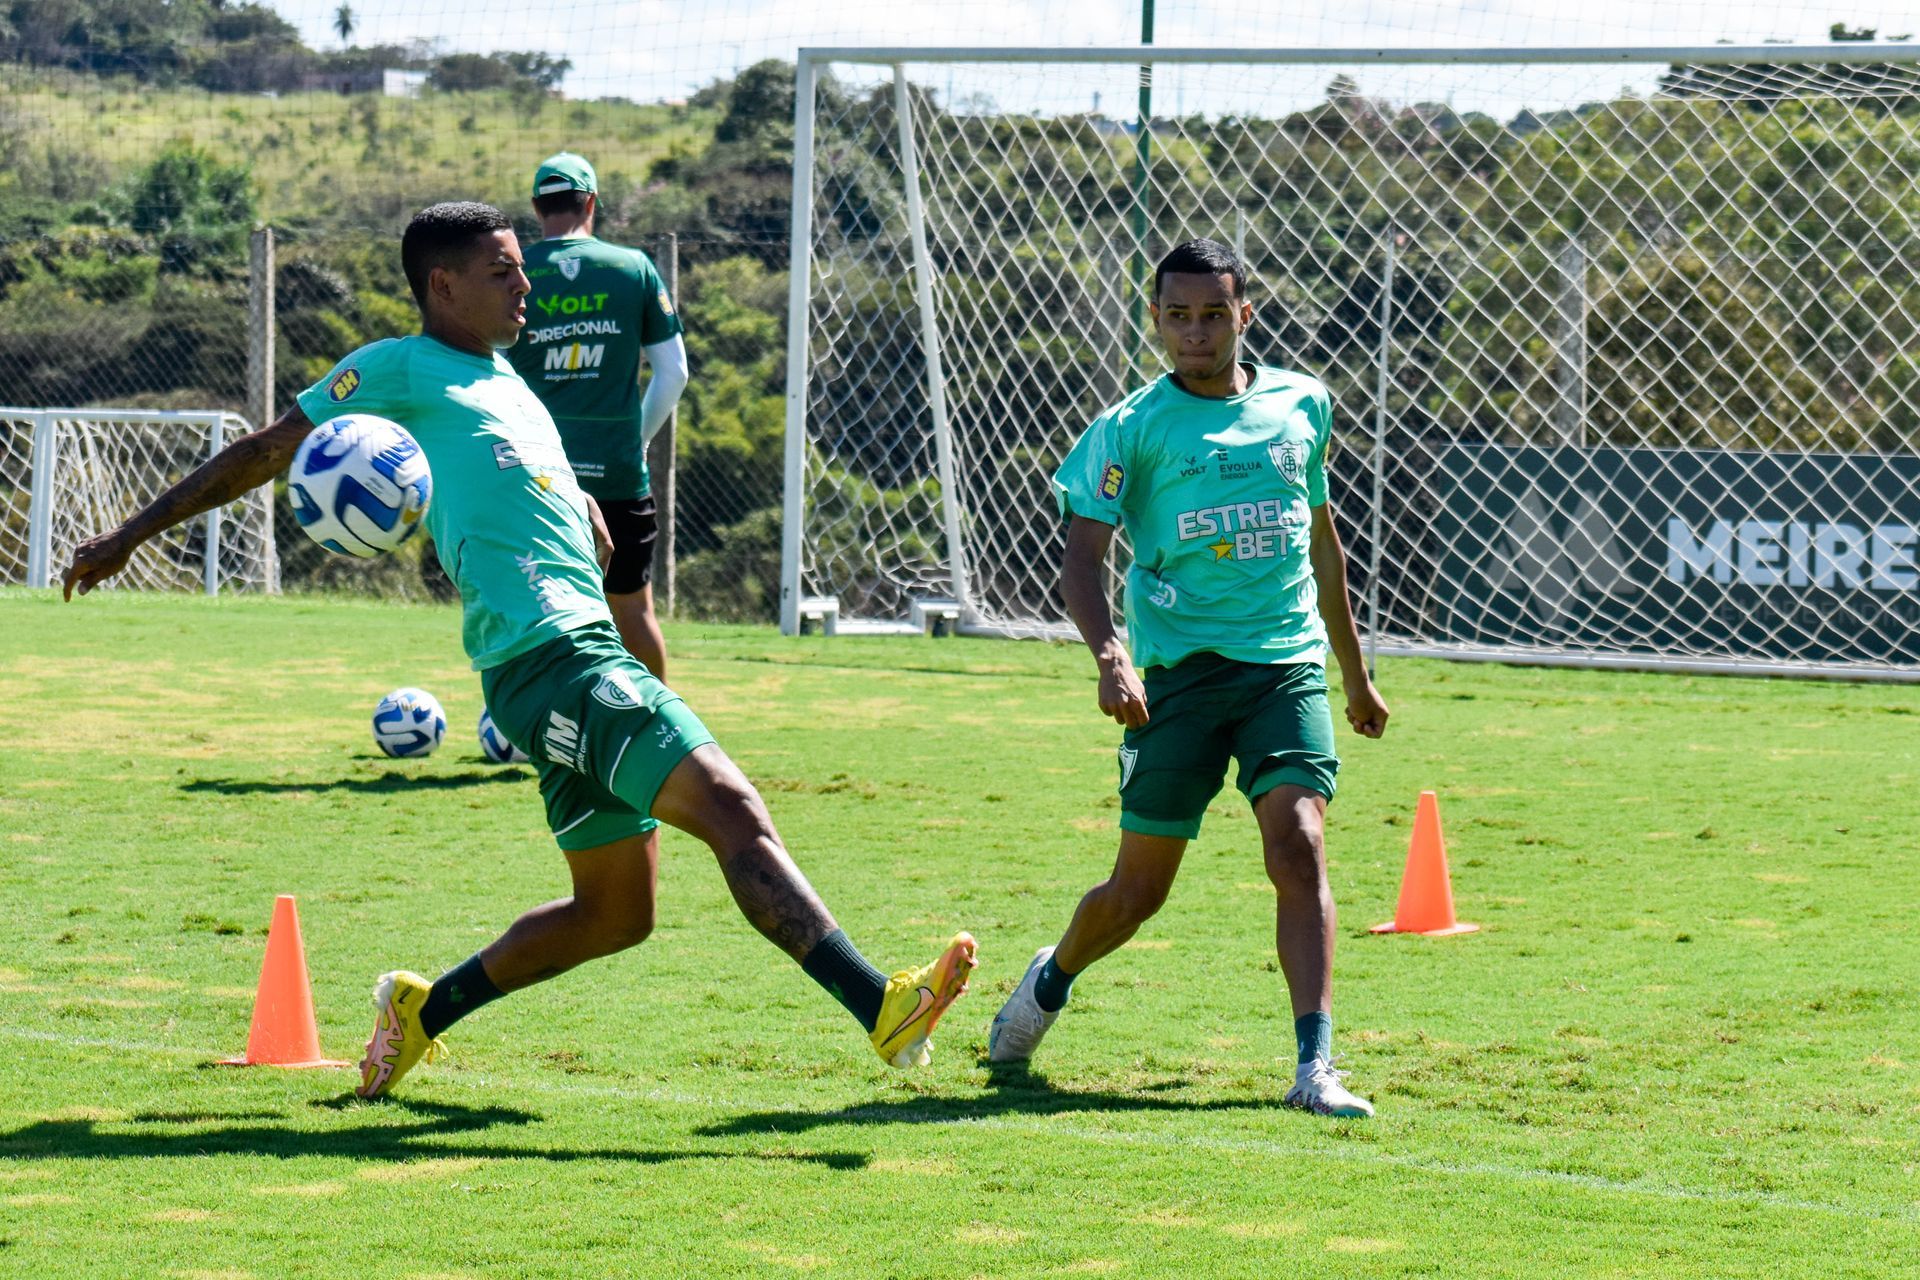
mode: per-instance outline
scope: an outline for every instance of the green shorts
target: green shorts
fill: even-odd
[[[694,749],[715,739],[682,700],[628,654],[612,624],[599,624],[566,633],[481,675],[486,705],[500,731],[536,763],[550,827],[562,850],[589,849],[653,830],[659,824],[649,815],[654,799],[671,770]]]
[[[1280,785],[1298,785],[1332,799],[1338,767],[1324,665],[1312,663],[1265,665],[1241,662],[1202,652],[1169,667],[1150,667],[1144,674],[1149,722],[1128,732],[1120,749],[1121,828],[1143,834],[1191,839],[1199,833],[1206,808],[1223,785],[1229,760],[1238,761],[1237,787],[1251,801]]]

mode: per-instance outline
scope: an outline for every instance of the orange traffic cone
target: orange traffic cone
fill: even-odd
[[[1478,924],[1456,922],[1436,793],[1430,790],[1421,792],[1394,921],[1373,926],[1372,933],[1418,933],[1434,937],[1478,931]]]
[[[245,1057],[219,1060],[226,1065],[270,1065],[289,1068],[345,1067],[347,1062],[325,1059],[321,1054],[295,900],[290,894],[277,896],[259,981]]]

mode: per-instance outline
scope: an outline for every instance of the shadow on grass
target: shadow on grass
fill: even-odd
[[[380,794],[454,789],[525,780],[533,776],[530,771],[515,767],[481,770],[469,770],[458,774],[421,776],[390,769],[376,778],[345,778],[327,781],[276,782],[229,779],[203,779],[181,784],[179,789],[185,792],[212,792],[228,795],[347,792]]]
[[[1004,1115],[1050,1115],[1068,1113],[1255,1111],[1277,1109],[1280,1104],[1273,1097],[1195,1099],[1159,1096],[1186,1087],[1185,1081],[1163,1081],[1125,1092],[1061,1089],[1023,1065],[991,1066],[987,1093],[954,1097],[920,1096],[867,1103],[821,1111],[786,1110],[750,1113],[695,1128],[693,1133],[710,1137],[773,1133],[799,1133],[826,1126],[965,1122]]]
[[[219,1155],[247,1155],[280,1158],[319,1156],[383,1163],[435,1157],[490,1160],[607,1161],[649,1165],[682,1161],[751,1159],[815,1165],[842,1171],[860,1170],[870,1162],[865,1153],[655,1149],[619,1147],[575,1147],[447,1140],[538,1123],[542,1115],[501,1105],[477,1108],[397,1099],[366,1103],[348,1094],[311,1103],[313,1107],[369,1122],[325,1130],[256,1122],[263,1119],[292,1120],[277,1112],[146,1113],[126,1122],[105,1123],[87,1119],[42,1120],[0,1133],[0,1159],[141,1159]],[[129,1123],[186,1126],[170,1132],[127,1132]],[[408,1115],[408,1123],[392,1124],[395,1110]]]

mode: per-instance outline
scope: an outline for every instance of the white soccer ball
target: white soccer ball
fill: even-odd
[[[289,470],[288,495],[296,519],[307,535],[329,551],[368,558],[395,549],[418,532],[431,497],[431,477],[426,457],[415,439],[401,425],[369,414],[351,414],[333,418],[313,430],[301,445]]]
[[[416,757],[428,755],[440,745],[446,729],[446,717],[441,705],[430,693],[417,688],[406,687],[392,691],[381,700],[373,714],[372,725],[375,742],[383,753],[392,757]]]
[[[489,710],[483,709],[478,722],[478,740],[483,754],[489,761],[501,764],[530,762],[530,757],[509,741],[496,725]]]

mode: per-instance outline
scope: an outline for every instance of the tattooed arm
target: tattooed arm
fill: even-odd
[[[234,501],[284,471],[314,426],[296,404],[269,426],[237,438],[212,458],[157,497],[116,528],[79,544],[63,579],[63,598],[70,600],[77,588],[82,595],[123,568],[134,551],[153,536],[194,516]]]

